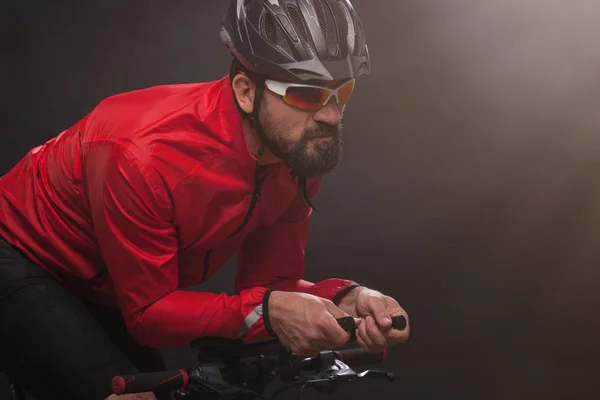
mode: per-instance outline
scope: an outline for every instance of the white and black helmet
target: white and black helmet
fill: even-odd
[[[362,23],[349,0],[230,0],[230,5],[225,16],[221,30],[221,39],[243,66],[255,73],[285,80],[329,80],[354,78],[370,72],[370,59]]]

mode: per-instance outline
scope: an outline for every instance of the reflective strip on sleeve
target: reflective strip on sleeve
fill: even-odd
[[[246,317],[244,321],[238,338],[241,338],[248,334],[253,325],[263,316],[263,306],[264,305],[260,304]]]

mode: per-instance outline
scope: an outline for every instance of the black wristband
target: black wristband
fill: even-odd
[[[275,289],[268,289],[265,293],[263,299],[262,307],[263,313],[263,319],[265,328],[268,334],[273,337],[277,337],[277,336],[273,330],[269,319],[269,309],[268,305],[270,296],[274,290]]]
[[[357,284],[353,284],[346,287],[337,292],[332,301],[337,306],[343,297],[345,295],[353,289],[358,287],[361,285]]]

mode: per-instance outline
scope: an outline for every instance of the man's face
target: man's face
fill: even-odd
[[[259,121],[269,142],[267,147],[279,158],[284,160],[294,175],[304,176],[308,178],[323,175],[333,170],[337,165],[341,155],[342,141],[341,122],[344,106],[338,106],[334,98],[324,107],[317,111],[305,111],[289,105],[283,101],[282,97],[265,88],[261,106]]]

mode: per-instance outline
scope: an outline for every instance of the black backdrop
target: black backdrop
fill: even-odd
[[[327,178],[317,201],[320,211],[313,220],[307,256],[308,278],[315,281],[333,276],[349,277],[396,297],[410,313],[413,326],[411,341],[392,350],[386,367],[399,376],[395,384],[366,383],[342,390],[341,398],[432,399],[595,399],[599,357],[598,288],[600,252],[600,142],[598,113],[600,98],[598,27],[600,8],[594,0],[563,2],[547,0],[408,0],[396,1],[354,0],[367,31],[373,64],[372,76],[361,80],[345,118],[345,149],[341,166]],[[158,84],[213,80],[225,75],[230,58],[219,42],[218,29],[226,0],[33,1],[3,1],[1,8],[2,89],[0,167],[5,172],[27,151],[74,123],[107,95]],[[232,261],[202,290],[231,291]],[[193,360],[186,349],[165,350],[171,366],[189,365]]]

